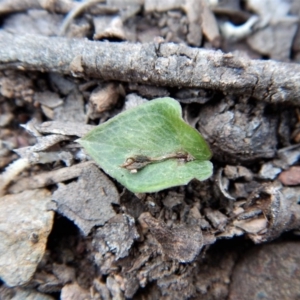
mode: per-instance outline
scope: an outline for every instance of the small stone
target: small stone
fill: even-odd
[[[240,177],[244,178],[247,181],[251,181],[253,179],[253,175],[251,171],[245,167],[241,166],[239,166],[237,167],[239,176]]]
[[[75,278],[76,278],[75,274],[76,274],[75,268],[69,266],[64,264],[60,264],[54,263],[53,266],[53,274],[59,279],[62,284],[71,283],[69,282],[74,282]]]
[[[300,166],[294,166],[287,170],[282,172],[278,178],[282,184],[287,185],[299,185],[300,183]]]
[[[111,39],[113,38],[115,39],[126,40],[126,34],[124,30],[122,19],[118,16],[105,16],[101,15],[103,16],[94,17],[93,20],[95,31],[93,38],[95,40],[107,39]]]
[[[236,166],[226,165],[225,169],[224,167],[224,172],[228,179],[234,180],[238,178],[238,171]]]
[[[13,120],[14,116],[12,113],[7,113],[3,114],[3,112],[0,116],[0,127],[2,127],[6,126]]]
[[[89,108],[88,113],[90,118],[95,119],[102,113],[111,109],[114,108],[118,101],[121,94],[122,94],[122,90],[121,86],[113,83],[111,83],[106,85],[100,86],[93,90],[93,91],[90,96],[89,101]]]
[[[149,101],[141,97],[134,93],[130,94],[128,94],[125,99],[125,102],[123,110],[125,111],[126,110],[134,108],[140,105],[148,102]]]
[[[38,92],[34,94],[34,100],[42,105],[43,105],[49,108],[53,108],[63,105],[63,101],[57,93],[47,91],[45,92]]]
[[[230,300],[267,299],[295,299],[299,298],[300,290],[300,278],[298,275],[300,271],[299,260],[300,262],[299,242],[295,241],[286,241],[277,243],[265,244],[261,246],[253,247],[243,255],[243,259],[239,260],[235,266],[232,273],[229,294],[226,298]]]
[[[0,198],[0,278],[9,286],[18,286],[26,283],[30,280],[43,256],[45,251],[48,236],[52,228],[54,212],[47,210],[47,206],[51,201],[49,190],[43,189],[37,190],[25,191],[19,194],[7,195]]]
[[[228,218],[218,210],[212,210],[211,208],[207,208],[206,210],[205,208],[205,215],[207,218],[211,223],[213,227],[222,231],[224,230],[226,225],[228,221]]]
[[[83,300],[90,299],[90,292],[87,290],[85,290],[82,288],[76,283],[71,283],[73,284],[68,284],[63,287],[61,291],[60,299],[63,300],[72,300],[70,299]]]
[[[182,204],[184,199],[184,195],[182,194],[175,193],[169,192],[167,196],[163,199],[163,203],[167,208],[171,209],[176,206]]]
[[[65,99],[62,105],[59,106],[54,108],[54,118],[52,119],[64,122],[75,122],[82,123],[82,124],[86,123],[86,116],[84,110],[84,102],[83,95],[76,89],[74,89]]]
[[[272,162],[268,162],[268,163],[263,164],[259,172],[259,176],[263,179],[271,179],[271,180],[275,179],[277,175],[281,172],[281,169],[277,167],[274,167]]]
[[[298,146],[298,149],[286,151],[280,150],[282,151],[278,151],[279,161],[283,164],[285,169],[293,165],[297,162],[300,157],[300,150]],[[279,167],[281,167],[280,165]]]

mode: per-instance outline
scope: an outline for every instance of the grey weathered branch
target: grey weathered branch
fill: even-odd
[[[63,13],[67,13],[76,6],[76,3],[72,3],[74,2],[70,0],[2,0],[0,3],[0,14],[6,14],[25,11],[31,9],[43,9],[48,10],[52,12]]]
[[[76,39],[70,39],[58,37],[49,37],[30,35],[14,35],[1,31],[0,36],[0,69],[36,70],[46,72],[56,72],[81,77],[91,77],[106,80],[116,80],[126,82],[135,82],[152,85],[176,87],[193,87],[217,90],[227,93],[233,93],[251,96],[257,99],[273,103],[282,102],[289,102],[299,106],[300,84],[300,65],[270,61],[251,60],[230,54],[225,54],[220,51],[206,50],[168,43],[154,44],[142,44],[98,42]]]

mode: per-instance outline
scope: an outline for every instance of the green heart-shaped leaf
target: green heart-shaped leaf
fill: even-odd
[[[207,144],[199,132],[184,122],[181,116],[181,107],[176,100],[169,98],[159,98],[122,113],[95,128],[84,137],[78,141],[85,148],[87,152],[100,166],[106,173],[117,180],[132,192],[154,192],[174,186],[186,184],[192,179],[205,180],[211,176],[213,167],[210,161],[211,153]]]

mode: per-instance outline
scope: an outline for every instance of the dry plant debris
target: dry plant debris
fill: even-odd
[[[167,228],[166,224],[154,218],[148,213],[143,213],[139,218],[139,222],[146,225],[157,240],[161,246],[165,255],[181,262],[189,262],[193,261],[200,251],[203,245],[203,240],[202,233],[199,226],[176,226],[171,229]]]
[[[212,300],[264,298],[269,299],[290,299],[299,296],[300,183],[299,178],[300,141],[299,84],[300,32],[299,28],[300,2],[296,0],[229,1],[181,0],[156,1],[150,0],[92,0],[82,1],[60,0],[2,0],[0,4],[1,23],[0,40],[0,221],[0,299],[88,299],[92,300],[133,299],[197,299]],[[204,136],[213,151],[214,176],[205,181],[192,180],[189,184],[153,193],[133,193],[112,178],[103,173],[76,141],[101,124],[123,112],[160,97],[172,97],[180,103],[185,121]]]
[[[111,205],[112,203],[119,204],[119,195],[116,189],[109,179],[95,166],[90,164],[83,169],[81,171],[77,182],[72,182],[66,185],[62,183],[58,185],[58,189],[53,193],[52,198],[57,205],[54,209],[59,213],[67,217],[75,223],[82,231],[86,235],[88,235],[92,228],[97,225],[103,225],[115,215],[115,213]]]
[[[93,241],[93,246],[95,247],[96,251],[103,255],[109,251],[115,253],[116,259],[120,259],[129,255],[129,251],[132,246],[133,242],[140,237],[135,226],[135,220],[131,216],[123,214],[119,214],[109,219],[110,220],[102,227],[98,228],[95,234]]]

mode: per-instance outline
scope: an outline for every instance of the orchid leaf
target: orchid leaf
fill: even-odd
[[[171,187],[186,184],[194,178],[201,180],[209,178],[212,174],[211,152],[208,145],[198,131],[184,122],[180,105],[176,100],[169,98],[160,98],[121,113],[103,124],[98,126],[78,141],[102,169],[132,192],[154,192]]]

